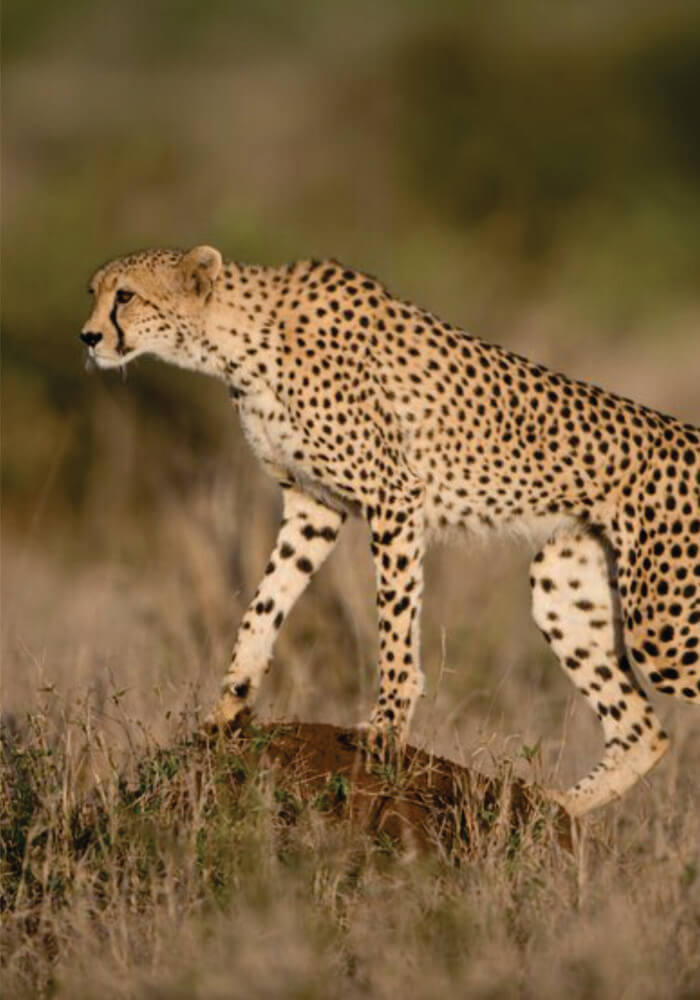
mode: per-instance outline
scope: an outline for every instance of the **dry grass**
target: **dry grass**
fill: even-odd
[[[233,428],[222,446],[233,461],[177,490],[171,483],[153,489],[150,507],[132,501],[133,485],[150,473],[129,458],[135,431],[129,411],[109,411],[103,458],[77,534],[50,533],[50,506],[29,519],[35,534],[6,532],[4,551],[3,686],[6,738],[2,822],[5,853],[2,872],[4,993],[9,996],[193,997],[435,996],[440,990],[477,997],[694,997],[700,990],[699,732],[693,709],[663,701],[659,707],[674,737],[673,750],[655,773],[621,802],[586,821],[574,856],[553,849],[548,839],[523,841],[515,852],[496,840],[460,864],[406,857],[348,828],[330,828],[309,808],[291,828],[282,822],[274,781],[263,771],[241,789],[222,779],[215,755],[207,772],[186,756],[170,774],[169,750],[190,733],[212,698],[232,641],[234,627],[266,558],[278,512],[276,491],[254,468]],[[527,552],[500,544],[435,551],[429,561],[423,644],[429,692],[415,720],[415,742],[485,771],[512,760],[515,774],[562,784],[583,773],[599,751],[598,731],[585,705],[579,705],[528,618]],[[374,622],[371,567],[361,524],[354,524],[287,623],[262,694],[261,718],[297,718],[352,725],[364,716],[373,694]],[[89,796],[100,802],[101,836],[82,844],[76,814]],[[122,775],[142,783],[141,798],[125,797]]]
[[[292,826],[284,815],[297,800],[281,793],[276,774],[261,768],[238,781],[231,757],[181,742],[167,749],[133,750],[116,766],[110,736],[87,703],[65,716],[55,732],[44,714],[31,717],[19,738],[6,746],[2,819],[4,840],[2,953],[5,996],[218,997],[434,996],[441,990],[477,997],[657,997],[695,996],[700,982],[697,947],[700,889],[697,867],[697,809],[688,783],[658,783],[646,797],[584,826],[584,838],[572,856],[556,848],[553,837],[492,838],[475,857],[463,857],[458,867],[443,860],[401,856],[387,840],[372,840],[344,826],[328,826],[318,809],[296,807]],[[94,787],[88,808],[80,791],[86,782]]]

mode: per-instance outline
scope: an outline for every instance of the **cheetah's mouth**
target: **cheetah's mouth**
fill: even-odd
[[[87,353],[86,366],[89,369],[95,367],[105,370],[120,368],[124,368],[128,363],[141,354],[145,353],[142,349],[136,348],[122,352],[106,353],[95,348],[89,348]]]

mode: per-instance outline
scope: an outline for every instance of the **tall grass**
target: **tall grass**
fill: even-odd
[[[142,747],[113,758],[113,735],[87,701],[51,726],[51,712],[34,714],[14,733],[5,731],[0,821],[5,849],[2,864],[2,980],[4,995],[75,997],[394,997],[400,992],[427,999],[441,990],[477,997],[694,997],[700,984],[697,936],[700,902],[697,829],[698,805],[689,780],[657,782],[651,791],[586,823],[572,855],[556,848],[554,838],[530,838],[514,844],[495,838],[457,867],[435,857],[408,857],[341,824],[330,826],[313,807],[296,812],[292,826],[282,817],[289,800],[280,796],[273,771],[248,772],[241,784],[231,757],[186,743],[186,719],[179,722],[180,742],[160,749],[144,726],[126,722]]]

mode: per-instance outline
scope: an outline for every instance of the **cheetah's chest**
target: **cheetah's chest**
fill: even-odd
[[[354,510],[355,497],[333,481],[332,469],[325,469],[328,474],[325,478],[317,462],[320,457],[317,449],[295,422],[288,410],[271,390],[265,388],[240,398],[238,406],[242,427],[246,438],[257,457],[275,478],[293,481],[305,492],[316,497],[328,506],[338,510]]]
[[[291,471],[294,461],[293,455],[300,447],[301,435],[292,422],[287,411],[270,389],[264,389],[246,395],[239,401],[239,413],[244,433],[257,458],[267,465],[277,467],[285,471]]]

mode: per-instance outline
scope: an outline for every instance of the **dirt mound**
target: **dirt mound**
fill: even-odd
[[[361,731],[322,724],[284,723],[260,724],[249,720],[242,729],[207,734],[187,732],[179,741],[134,752],[81,795],[64,776],[71,771],[64,749],[48,750],[47,740],[23,744],[6,731],[0,749],[0,837],[3,847],[0,911],[14,905],[17,898],[41,908],[47,898],[61,906],[72,880],[79,878],[96,887],[132,880],[135,898],[153,891],[153,879],[161,877],[167,857],[178,867],[183,849],[192,861],[197,878],[214,894],[235,883],[240,867],[261,862],[255,851],[274,845],[282,855],[319,842],[316,834],[333,825],[381,853],[430,854],[458,865],[462,860],[487,854],[511,860],[531,847],[571,848],[569,816],[536,789],[513,777],[510,765],[503,765],[497,777],[489,777],[411,746],[394,766],[368,766]]]
[[[241,731],[217,734],[235,772],[243,777],[262,768],[273,770],[283,819],[293,823],[300,804],[312,807],[333,819],[346,821],[376,839],[384,839],[406,850],[436,851],[451,857],[478,850],[490,837],[501,836],[506,844],[520,843],[525,830],[537,836],[552,836],[567,850],[571,845],[570,819],[564,810],[543,796],[542,792],[505,772],[495,779],[408,745],[399,768],[366,767],[359,731],[317,723],[297,723],[249,724]],[[287,795],[294,808],[283,808]]]

